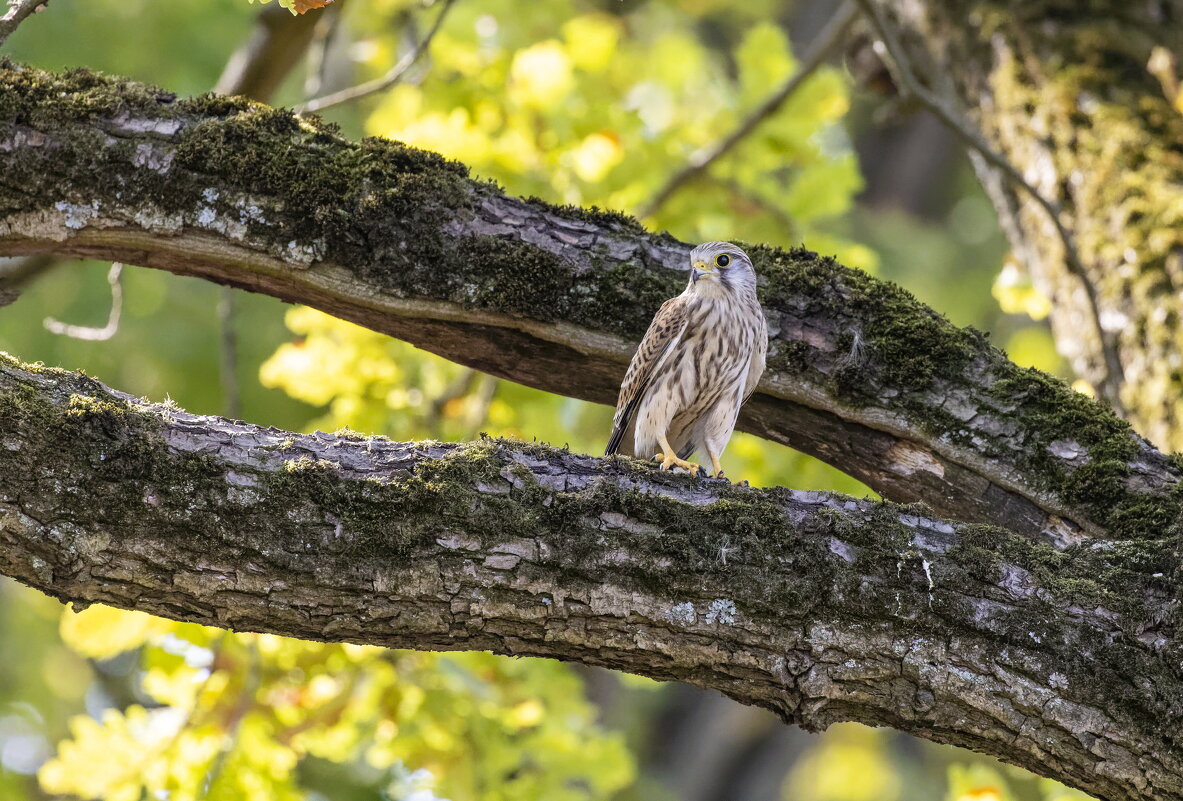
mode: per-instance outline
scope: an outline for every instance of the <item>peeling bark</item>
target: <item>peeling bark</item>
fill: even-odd
[[[1179,748],[1183,684],[1165,566],[1171,563],[1170,544],[1139,544],[1137,561],[1114,570],[1122,544],[1093,540],[1065,554],[1003,529],[936,519],[922,510],[819,493],[739,488],[717,481],[663,474],[635,460],[590,458],[543,446],[493,440],[461,445],[279,431],[134,400],[81,375],[0,361],[0,571],[66,602],[99,602],[208,625],[311,639],[437,650],[472,649],[564,659],[712,688],[814,730],[843,719],[894,727],[925,738],[980,750],[1107,799],[1183,799],[1183,752]]]
[[[0,147],[7,163],[0,182],[0,255],[43,253],[117,260],[196,276],[316,307],[487,372],[535,387],[598,402],[611,402],[636,340],[661,300],[679,291],[690,246],[646,232],[623,215],[581,211],[510,197],[434,154],[375,139],[351,144],[317,121],[236,99],[208,97],[180,101],[162,90],[82,72],[57,76],[11,65],[0,68]],[[1141,491],[1172,492],[1180,472],[1106,411],[1045,376],[1015,367],[978,332],[958,329],[903,291],[806,251],[787,252],[752,246],[771,332],[769,368],[739,427],[819,457],[896,501],[923,501],[941,515],[996,524],[1061,545],[1096,535],[1134,539],[1159,536],[1164,514],[1141,506]]]

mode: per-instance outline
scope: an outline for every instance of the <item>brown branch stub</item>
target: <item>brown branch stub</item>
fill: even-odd
[[[632,349],[657,306],[682,284],[689,245],[648,233],[624,215],[557,207],[508,196],[434,154],[379,139],[350,143],[316,122],[239,99],[211,97],[182,101],[142,85],[80,73],[60,77],[9,65],[0,72],[0,145],[9,153],[0,184],[0,256],[39,253],[109,259],[169,270],[300,302],[402,339],[474,368],[538,388],[611,404]],[[1181,473],[1107,411],[1052,378],[1013,366],[977,332],[957,328],[898,288],[805,251],[750,246],[771,331],[769,368],[739,427],[819,456],[896,501],[924,501],[942,515],[998,524],[1065,547],[1090,535],[1133,540],[1159,537],[1160,519],[1142,501],[1146,492],[1170,494]]]
[[[43,11],[48,4],[49,0],[8,0],[6,13],[0,18],[0,44],[1,46],[25,19],[34,14]]]
[[[21,365],[0,361],[0,571],[64,601],[100,602],[225,628],[416,649],[481,649],[583,662],[710,687],[813,729],[844,719],[879,724],[982,750],[1108,799],[1183,798],[1183,759],[1175,742],[1183,686],[1177,669],[1181,650],[1150,545],[1122,571],[1098,571],[1116,559],[1112,543],[1091,543],[1067,560],[1006,530],[942,521],[919,510],[825,494],[731,487],[723,482],[663,474],[635,460],[596,459],[545,446],[492,440],[466,444],[400,443],[354,435],[294,434],[136,401],[81,375]]]

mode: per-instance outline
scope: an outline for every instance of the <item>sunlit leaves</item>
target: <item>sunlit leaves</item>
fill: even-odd
[[[141,612],[127,612],[103,605],[93,605],[78,613],[62,616],[60,630],[63,641],[81,655],[93,658],[108,658],[141,645],[152,634],[168,630],[169,622]]]
[[[88,619],[125,644],[139,644],[143,669],[142,689],[157,706],[133,705],[123,711],[108,709],[99,720],[80,715],[71,722],[71,736],[39,773],[45,791],[116,801],[166,796],[173,801],[196,799],[293,800],[305,797],[296,772],[302,760],[312,757],[365,767],[385,786],[416,782],[454,800],[507,801],[520,798],[589,799],[606,797],[632,780],[632,764],[620,738],[601,732],[573,674],[560,664],[535,660],[503,660],[487,654],[417,654],[363,646],[310,643],[268,635],[235,635],[163,620],[149,630],[137,614],[95,607],[103,612]],[[90,639],[71,631],[72,643],[93,649]]]
[[[522,23],[513,0],[457,8],[432,45],[432,69],[419,85],[403,85],[379,98],[366,122],[367,131],[436,150],[469,164],[480,175],[495,178],[516,194],[535,195],[553,201],[637,211],[692,157],[732,131],[797,67],[784,32],[771,22],[757,20],[735,32],[734,46],[703,41],[695,14],[714,11],[694,6],[689,14],[663,3],[648,3],[624,14],[580,13],[557,4],[539,4],[531,20]],[[845,212],[861,182],[850,144],[838,124],[849,106],[847,84],[839,72],[824,67],[735,151],[714,165],[702,179],[687,185],[657,213],[654,223],[685,239],[739,239],[789,245],[814,241],[855,266],[873,266],[872,252],[820,231],[819,225]]]
[[[1051,311],[1051,300],[1034,286],[1030,278],[1014,259],[1009,258],[995,280],[992,291],[995,298],[1004,312],[1015,314],[1024,314],[1035,320],[1044,320]]]

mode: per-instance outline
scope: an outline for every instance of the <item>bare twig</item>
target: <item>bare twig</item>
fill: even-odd
[[[235,419],[241,418],[241,403],[237,372],[238,360],[237,332],[235,326],[235,289],[223,285],[219,290],[218,316],[220,329],[220,357],[219,361],[221,382],[223,395],[223,415]]]
[[[318,112],[331,107],[356,100],[363,97],[389,88],[399,83],[411,67],[415,65],[426,52],[455,0],[441,0],[442,6],[432,26],[421,40],[382,77],[348,88],[310,100],[294,108],[299,113]]]
[[[0,46],[4,43],[7,39],[27,17],[44,9],[50,0],[8,0],[8,10],[0,20]]]
[[[690,157],[688,164],[672,176],[639,213],[639,217],[649,217],[656,213],[675,192],[737,146],[763,122],[777,112],[784,104],[826,60],[841,42],[857,14],[857,8],[852,0],[847,0],[838,9],[822,31],[817,36],[812,47],[798,69],[785,83],[769,96],[728,135],[714,144],[697,152]]]
[[[121,314],[123,294],[121,283],[122,262],[113,262],[108,272],[107,279],[110,286],[112,300],[107,323],[101,328],[74,325],[61,322],[51,317],[46,317],[43,321],[44,327],[52,333],[80,340],[95,341],[107,341],[118,331]]]
[[[1103,377],[1098,391],[1116,410],[1121,411],[1120,390],[1124,370],[1114,341],[1107,334],[1102,324],[1097,293],[1078,254],[1072,234],[1063,224],[1059,207],[1041,194],[1004,155],[992,148],[979,133],[970,126],[964,117],[918,81],[900,42],[875,0],[856,0],[873,27],[885,51],[880,53],[900,90],[918,101],[985,160],[1031,197],[1047,214],[1054,226],[1063,247],[1067,269],[1080,280],[1085,291],[1103,356],[1102,371]]]

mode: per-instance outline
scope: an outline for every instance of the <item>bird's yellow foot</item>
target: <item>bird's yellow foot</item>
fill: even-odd
[[[687,470],[693,475],[697,475],[700,468],[699,464],[685,460],[679,458],[673,451],[656,453],[654,459],[661,462],[660,469],[664,471],[668,471],[674,466],[680,467]]]

